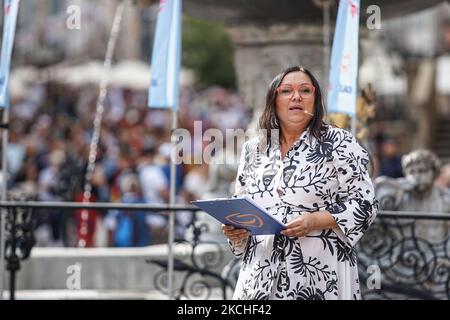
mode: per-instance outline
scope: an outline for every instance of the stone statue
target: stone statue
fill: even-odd
[[[384,176],[379,177],[374,180],[375,191],[382,210],[431,212],[450,213],[450,192],[433,184],[440,171],[441,163],[437,156],[429,150],[421,149],[410,152],[402,157],[402,166],[405,178],[392,178]],[[440,241],[448,237],[450,228],[449,222],[436,220],[416,220],[417,234],[426,238],[431,241]]]

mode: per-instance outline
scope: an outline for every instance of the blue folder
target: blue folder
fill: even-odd
[[[231,225],[237,228],[243,228],[249,230],[254,235],[277,234],[286,227],[252,199],[248,196],[244,196],[239,198],[235,198],[203,200],[192,201],[193,204],[224,224]]]

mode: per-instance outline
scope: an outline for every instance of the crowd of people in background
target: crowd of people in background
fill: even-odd
[[[98,93],[96,85],[74,88],[56,83],[35,84],[26,97],[12,101],[9,142],[7,154],[9,171],[8,182],[9,198],[45,201],[83,201],[83,193],[87,163],[93,131],[93,123]],[[146,92],[110,87],[106,99],[94,173],[91,183],[93,189],[89,202],[107,202],[161,204],[169,202],[171,114],[169,110],[147,108]],[[167,216],[162,213],[130,212],[116,210],[102,211],[88,210],[88,236],[85,246],[142,246],[167,242]],[[182,89],[179,110],[179,127],[191,130],[193,138],[193,121],[202,121],[202,129],[215,128],[245,128],[251,119],[251,111],[233,91],[220,87],[211,87],[203,90]],[[40,211],[35,216],[37,246],[75,246],[80,235],[80,226],[83,210],[68,211],[54,209]],[[181,204],[204,197],[209,181],[208,165],[181,164],[176,167],[176,202]],[[176,215],[175,238],[184,238],[184,232],[191,220],[191,212],[182,212]],[[192,149],[192,153],[203,151]]]

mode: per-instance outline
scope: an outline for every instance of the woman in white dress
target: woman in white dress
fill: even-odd
[[[310,71],[301,67],[292,67],[285,70],[274,78],[268,90],[265,108],[260,118],[260,129],[266,129],[266,134],[246,142],[243,148],[236,183],[236,196],[246,195],[250,196],[287,227],[281,234],[252,236],[244,229],[237,229],[227,225],[222,226],[233,253],[243,258],[239,277],[233,299],[361,299],[355,245],[376,217],[378,206],[368,171],[369,155],[349,132],[323,123],[324,109],[319,84]]]

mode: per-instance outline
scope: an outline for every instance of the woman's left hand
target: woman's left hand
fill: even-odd
[[[280,232],[282,234],[289,237],[300,237],[304,236],[308,234],[315,229],[315,216],[312,214],[305,214],[298,217],[291,221],[287,224],[286,225],[287,228]]]

